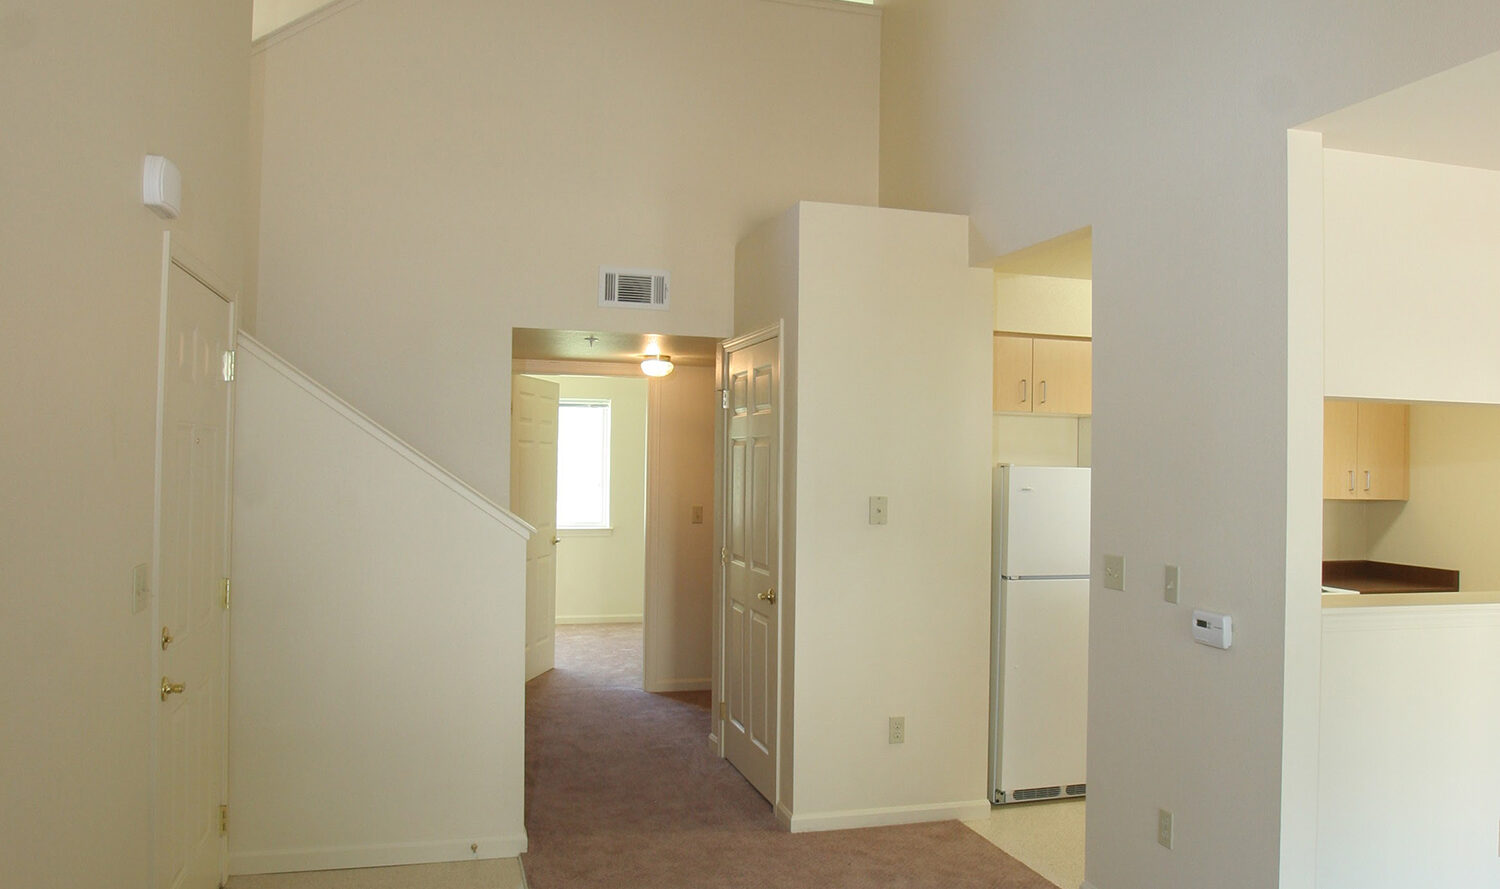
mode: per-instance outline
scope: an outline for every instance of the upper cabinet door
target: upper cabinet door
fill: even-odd
[[[1032,388],[1033,341],[1030,337],[1000,334],[994,336],[993,411],[998,412],[1026,412],[1032,410],[1033,397]]]
[[[1351,401],[1325,399],[1325,406],[1323,499],[1357,499],[1356,481],[1358,428],[1358,403]]]
[[[1361,401],[1358,405],[1358,428],[1356,485],[1361,499],[1387,500],[1408,500],[1409,493],[1409,405]]]
[[[1048,339],[1038,338],[1033,341],[1034,412],[1079,415],[1091,415],[1091,342],[1086,340]]]

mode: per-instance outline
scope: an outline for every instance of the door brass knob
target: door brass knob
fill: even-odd
[[[182,694],[185,690],[185,683],[172,683],[167,677],[163,676],[161,682],[160,692],[162,701],[166,701],[171,694]]]
[[[775,604],[776,598],[776,594],[774,589],[769,589],[762,593],[758,594],[757,598],[764,601]]]
[[[161,646],[162,650],[166,650],[174,640],[167,626],[163,626],[162,631]]]
[[[552,540],[553,545],[557,545],[561,542],[561,538],[559,537],[554,537]]]

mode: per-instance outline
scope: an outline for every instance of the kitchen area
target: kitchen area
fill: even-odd
[[[1355,105],[1305,125],[1322,136],[1320,155],[1293,178],[1291,205],[1315,210],[1316,224],[1295,230],[1322,243],[1293,242],[1292,290],[1322,296],[1323,420],[1321,631],[1317,792],[1317,886],[1321,889],[1500,885],[1500,626],[1500,350],[1493,341],[1500,319],[1500,156],[1493,125],[1500,107],[1499,56],[1482,59]]]

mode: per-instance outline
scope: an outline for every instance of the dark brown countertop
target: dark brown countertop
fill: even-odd
[[[1323,586],[1355,590],[1363,594],[1415,593],[1422,592],[1454,592],[1459,590],[1459,571],[1364,560],[1328,560],[1323,562]]]

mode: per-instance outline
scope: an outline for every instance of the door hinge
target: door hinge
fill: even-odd
[[[728,409],[729,405],[729,393],[728,389],[720,389],[721,399],[721,409]]]
[[[728,560],[727,548],[721,548],[721,564],[727,564]]]
[[[721,700],[719,711],[719,717],[721,721],[727,720],[727,707],[725,702]]]
[[[220,836],[227,835],[228,827],[228,805],[220,805],[218,808],[218,827]]]
[[[223,577],[221,580],[222,606],[225,611],[229,610],[231,605],[231,586],[229,577]]]
[[[234,381],[235,377],[236,351],[232,350],[226,350],[223,354],[222,361],[223,377],[224,381],[229,382]]]

